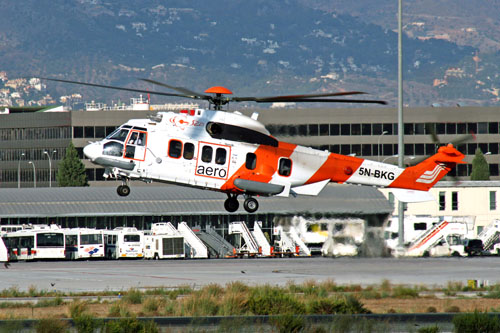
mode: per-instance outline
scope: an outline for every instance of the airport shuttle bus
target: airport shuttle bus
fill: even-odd
[[[112,230],[104,230],[105,255],[108,259],[131,258],[144,258],[144,231],[139,231],[135,228],[125,227],[118,227]]]
[[[103,258],[105,254],[104,249],[104,241],[103,230],[92,229],[88,228],[73,228],[71,229],[65,229],[65,236],[66,258],[71,260],[95,258]]]
[[[25,230],[27,229],[5,234],[3,237],[4,242],[10,254],[10,260],[28,260],[65,259],[65,236],[63,231],[59,229],[36,230]]]

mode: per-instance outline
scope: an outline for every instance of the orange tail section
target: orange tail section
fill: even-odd
[[[439,148],[437,153],[418,164],[414,166],[406,168],[398,178],[388,186],[392,188],[403,188],[427,191],[432,187],[458,164],[463,163],[465,155],[454,148],[452,144],[448,144]]]

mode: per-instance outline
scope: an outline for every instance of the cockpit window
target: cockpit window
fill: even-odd
[[[120,128],[119,128],[107,137],[107,139],[112,139],[124,142],[127,137],[129,130],[128,129]]]
[[[123,153],[123,144],[116,142],[109,142],[105,144],[104,143],[103,154],[104,155],[121,157]]]

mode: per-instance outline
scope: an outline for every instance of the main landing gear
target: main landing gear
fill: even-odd
[[[233,194],[234,195],[228,194],[228,198],[225,200],[224,205],[225,209],[229,212],[235,212],[239,207],[239,203],[237,199],[237,195]],[[258,210],[259,206],[258,202],[255,198],[251,197],[247,197],[244,201],[243,206],[246,211],[250,213],[253,213]]]
[[[126,181],[123,181],[122,185],[121,185],[117,187],[117,191],[118,195],[123,196],[128,196],[130,193],[130,188],[127,184]]]

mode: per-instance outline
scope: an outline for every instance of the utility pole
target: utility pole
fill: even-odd
[[[404,168],[404,142],[403,138],[404,134],[403,109],[403,71],[402,48],[402,0],[398,0],[398,165],[400,168]],[[404,246],[404,203],[398,200],[398,220],[399,224],[398,241],[398,246],[402,249]]]

